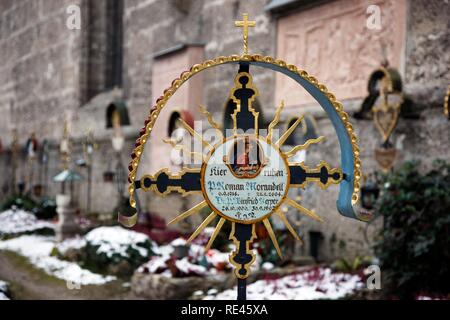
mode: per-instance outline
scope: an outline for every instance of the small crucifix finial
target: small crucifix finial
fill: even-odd
[[[251,27],[255,27],[256,25],[256,21],[249,21],[248,19],[248,15],[249,14],[245,13],[243,15],[243,20],[241,21],[235,21],[235,26],[238,27],[242,27],[243,29],[244,52],[244,54],[248,54],[248,28]]]

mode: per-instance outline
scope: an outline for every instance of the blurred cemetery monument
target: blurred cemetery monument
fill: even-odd
[[[67,120],[65,122],[63,135],[60,144],[61,171],[57,175],[53,177],[53,182],[61,184],[60,192],[56,196],[56,201],[58,217],[58,223],[56,227],[56,235],[57,241],[61,241],[66,238],[73,237],[81,230],[75,220],[75,216],[78,204],[78,200],[75,189],[75,184],[83,180],[83,177],[74,170],[72,166],[71,156],[71,145],[69,129]]]

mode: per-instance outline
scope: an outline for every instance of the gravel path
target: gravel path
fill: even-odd
[[[10,285],[10,289],[13,299],[66,300],[67,299],[136,299],[131,293],[129,287],[123,286],[124,282],[120,280],[113,281],[104,285],[97,286],[97,285],[82,286],[78,289],[75,288],[69,289],[70,286],[64,281],[51,276],[40,270],[35,268],[23,257],[12,252],[0,251],[0,279],[7,281]]]

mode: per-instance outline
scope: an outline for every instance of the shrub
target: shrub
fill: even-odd
[[[57,214],[56,208],[57,208],[55,200],[48,198],[44,198],[32,211],[38,219],[42,219],[46,220],[53,219]]]
[[[367,267],[372,264],[372,258],[368,256],[357,256],[353,259],[351,259],[341,258],[335,261],[334,266],[336,270],[340,272],[351,273],[356,273],[362,269]]]
[[[384,277],[383,281],[388,284],[388,293],[404,298],[411,298],[415,295],[424,292],[436,294],[445,294],[449,293],[448,280],[450,276],[450,176],[450,165],[442,161],[437,161],[430,172],[422,175],[418,169],[418,163],[406,163],[396,172],[386,178],[385,187],[377,205],[377,211],[384,219],[384,225],[379,242],[375,245],[375,250],[380,260]]]
[[[37,205],[35,201],[26,195],[12,195],[4,200],[0,206],[0,210],[3,211],[11,208],[14,207],[25,210],[26,211],[30,211],[34,209]]]
[[[39,219],[50,219],[54,218],[57,214],[56,209],[56,204],[54,200],[49,198],[45,198],[38,202],[35,201],[30,197],[26,195],[13,195],[4,200],[0,206],[0,210],[4,211],[15,207],[16,208],[31,212]]]
[[[84,264],[92,269],[115,274],[121,276],[130,276],[137,267],[147,261],[149,257],[153,254],[151,241],[146,235],[118,227],[101,227],[91,231],[85,236],[86,244],[84,248],[85,259]]]
[[[152,256],[155,245],[145,234],[140,233],[117,226],[113,227],[99,227],[92,230],[82,237],[78,237],[67,239],[57,244],[53,249],[51,254],[61,259],[76,262],[93,272],[105,274],[112,274],[126,278],[132,275],[135,269],[146,261]]]

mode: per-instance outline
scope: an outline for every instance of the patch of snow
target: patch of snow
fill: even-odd
[[[200,296],[204,294],[205,293],[201,290],[198,290],[194,292],[193,295],[194,296]]]
[[[218,290],[213,288],[211,290],[210,288],[207,292],[208,295],[213,295],[218,293]]]
[[[167,278],[172,278],[172,274],[170,270],[165,270],[165,271],[161,273],[161,275]]]
[[[6,292],[8,289],[8,283],[4,281],[0,280],[0,291],[2,292]]]
[[[105,283],[117,279],[113,276],[103,276],[81,268],[78,264],[71,262],[60,260],[54,257],[46,257],[35,262],[36,266],[42,269],[49,274],[56,276],[58,278],[78,284],[83,285],[100,285]]]
[[[46,221],[38,220],[32,213],[19,209],[14,210],[10,209],[0,213],[0,234],[15,234],[34,231],[46,228],[54,229],[54,224]]]
[[[229,269],[233,267],[229,261],[229,253],[219,251],[215,249],[211,249],[205,254],[207,262],[213,266],[215,268],[221,269],[221,270],[225,269]]]
[[[23,236],[0,242],[0,250],[7,250],[15,252],[25,257],[37,259],[39,257],[50,256],[52,250],[54,246],[54,242],[53,237],[33,235],[23,235]]]
[[[232,267],[229,261],[229,253],[224,253],[212,248],[205,254],[204,246],[193,243],[189,245],[188,256],[177,260],[173,260],[176,268],[184,275],[197,275],[202,276],[218,274],[219,272],[231,269]],[[182,238],[177,238],[167,245],[159,246],[153,242],[152,246],[152,250],[155,255],[150,258],[148,262],[144,263],[138,270],[138,272],[145,273],[157,273],[171,277],[172,277],[169,265],[169,260],[173,259],[172,255],[176,246],[186,245],[186,241]]]
[[[145,263],[138,268],[138,272],[144,273],[142,272],[155,273],[167,269],[166,261],[170,259],[170,257],[168,256],[152,256],[149,261]]]
[[[152,251],[157,255],[165,257],[170,257],[174,250],[174,247],[170,245],[167,245],[159,246],[155,244],[152,247]]]
[[[416,300],[446,300],[445,298],[433,297],[421,295],[417,297],[416,296]]]
[[[185,239],[181,238],[176,238],[178,239],[175,239],[169,244],[174,247],[179,246],[183,246],[187,244],[187,241]]]
[[[85,237],[87,241],[94,243],[105,241],[113,242],[121,244],[128,244],[144,242],[150,239],[145,234],[136,232],[131,230],[127,230],[119,226],[112,227],[100,227],[95,229],[88,233]]]
[[[146,241],[150,241],[147,235],[116,226],[114,227],[100,227],[93,230],[86,234],[85,239],[90,245],[99,246],[96,253],[105,253],[109,258],[115,254],[118,254],[126,258],[129,254],[125,251],[130,247],[138,251],[141,256],[145,257],[149,254],[148,250],[138,245],[140,243],[145,243]]]
[[[10,300],[10,299],[6,294],[6,293],[8,290],[8,283],[1,280],[0,281],[0,300]]]
[[[203,266],[194,264],[190,262],[189,262],[187,256],[183,258],[178,260],[175,260],[175,265],[182,273],[187,274],[193,274],[197,275],[202,276],[207,274],[207,269]]]
[[[268,271],[273,269],[274,268],[274,264],[270,262],[264,262],[261,267],[264,270]]]
[[[262,258],[260,254],[259,254],[257,250],[254,250],[255,256],[255,260],[252,265],[251,263],[250,270],[253,272],[255,272],[259,270],[261,266],[262,262]]]
[[[54,237],[49,237],[30,235],[25,235],[10,240],[0,241],[0,250],[7,250],[15,252],[27,258],[34,265],[38,268],[45,271],[47,274],[52,275],[60,279],[83,285],[99,285],[116,279],[116,277],[110,276],[103,276],[82,268],[77,264],[72,262],[64,261],[50,255],[55,245]]]
[[[196,244],[191,244],[189,248],[189,256],[193,257],[194,258],[198,258],[203,256],[204,254],[205,256],[205,251],[204,246]]]
[[[328,299],[338,299],[350,294],[363,287],[360,276],[341,273],[334,273],[328,268],[319,268],[298,274],[286,276],[275,280],[259,280],[247,286],[247,296],[249,300],[305,300]],[[217,294],[208,293],[204,300],[212,300],[216,299],[221,300],[234,300],[236,297],[236,288],[230,289]]]
[[[229,252],[222,252],[216,249],[209,249],[205,254],[205,250],[204,246],[195,244],[191,244],[189,250],[189,257],[195,260],[199,260],[205,257],[207,263],[217,269],[221,270],[233,268],[229,260]],[[217,271],[216,269],[212,272]]]
[[[207,227],[203,230],[203,234],[209,236],[210,236],[214,233],[215,227]]]
[[[210,268],[208,271],[210,275],[216,275],[220,272],[215,268]]]
[[[58,251],[59,252],[64,255],[68,250],[73,249],[80,249],[86,246],[86,240],[83,238],[78,236],[74,238],[70,238],[63,241],[55,246]]]

